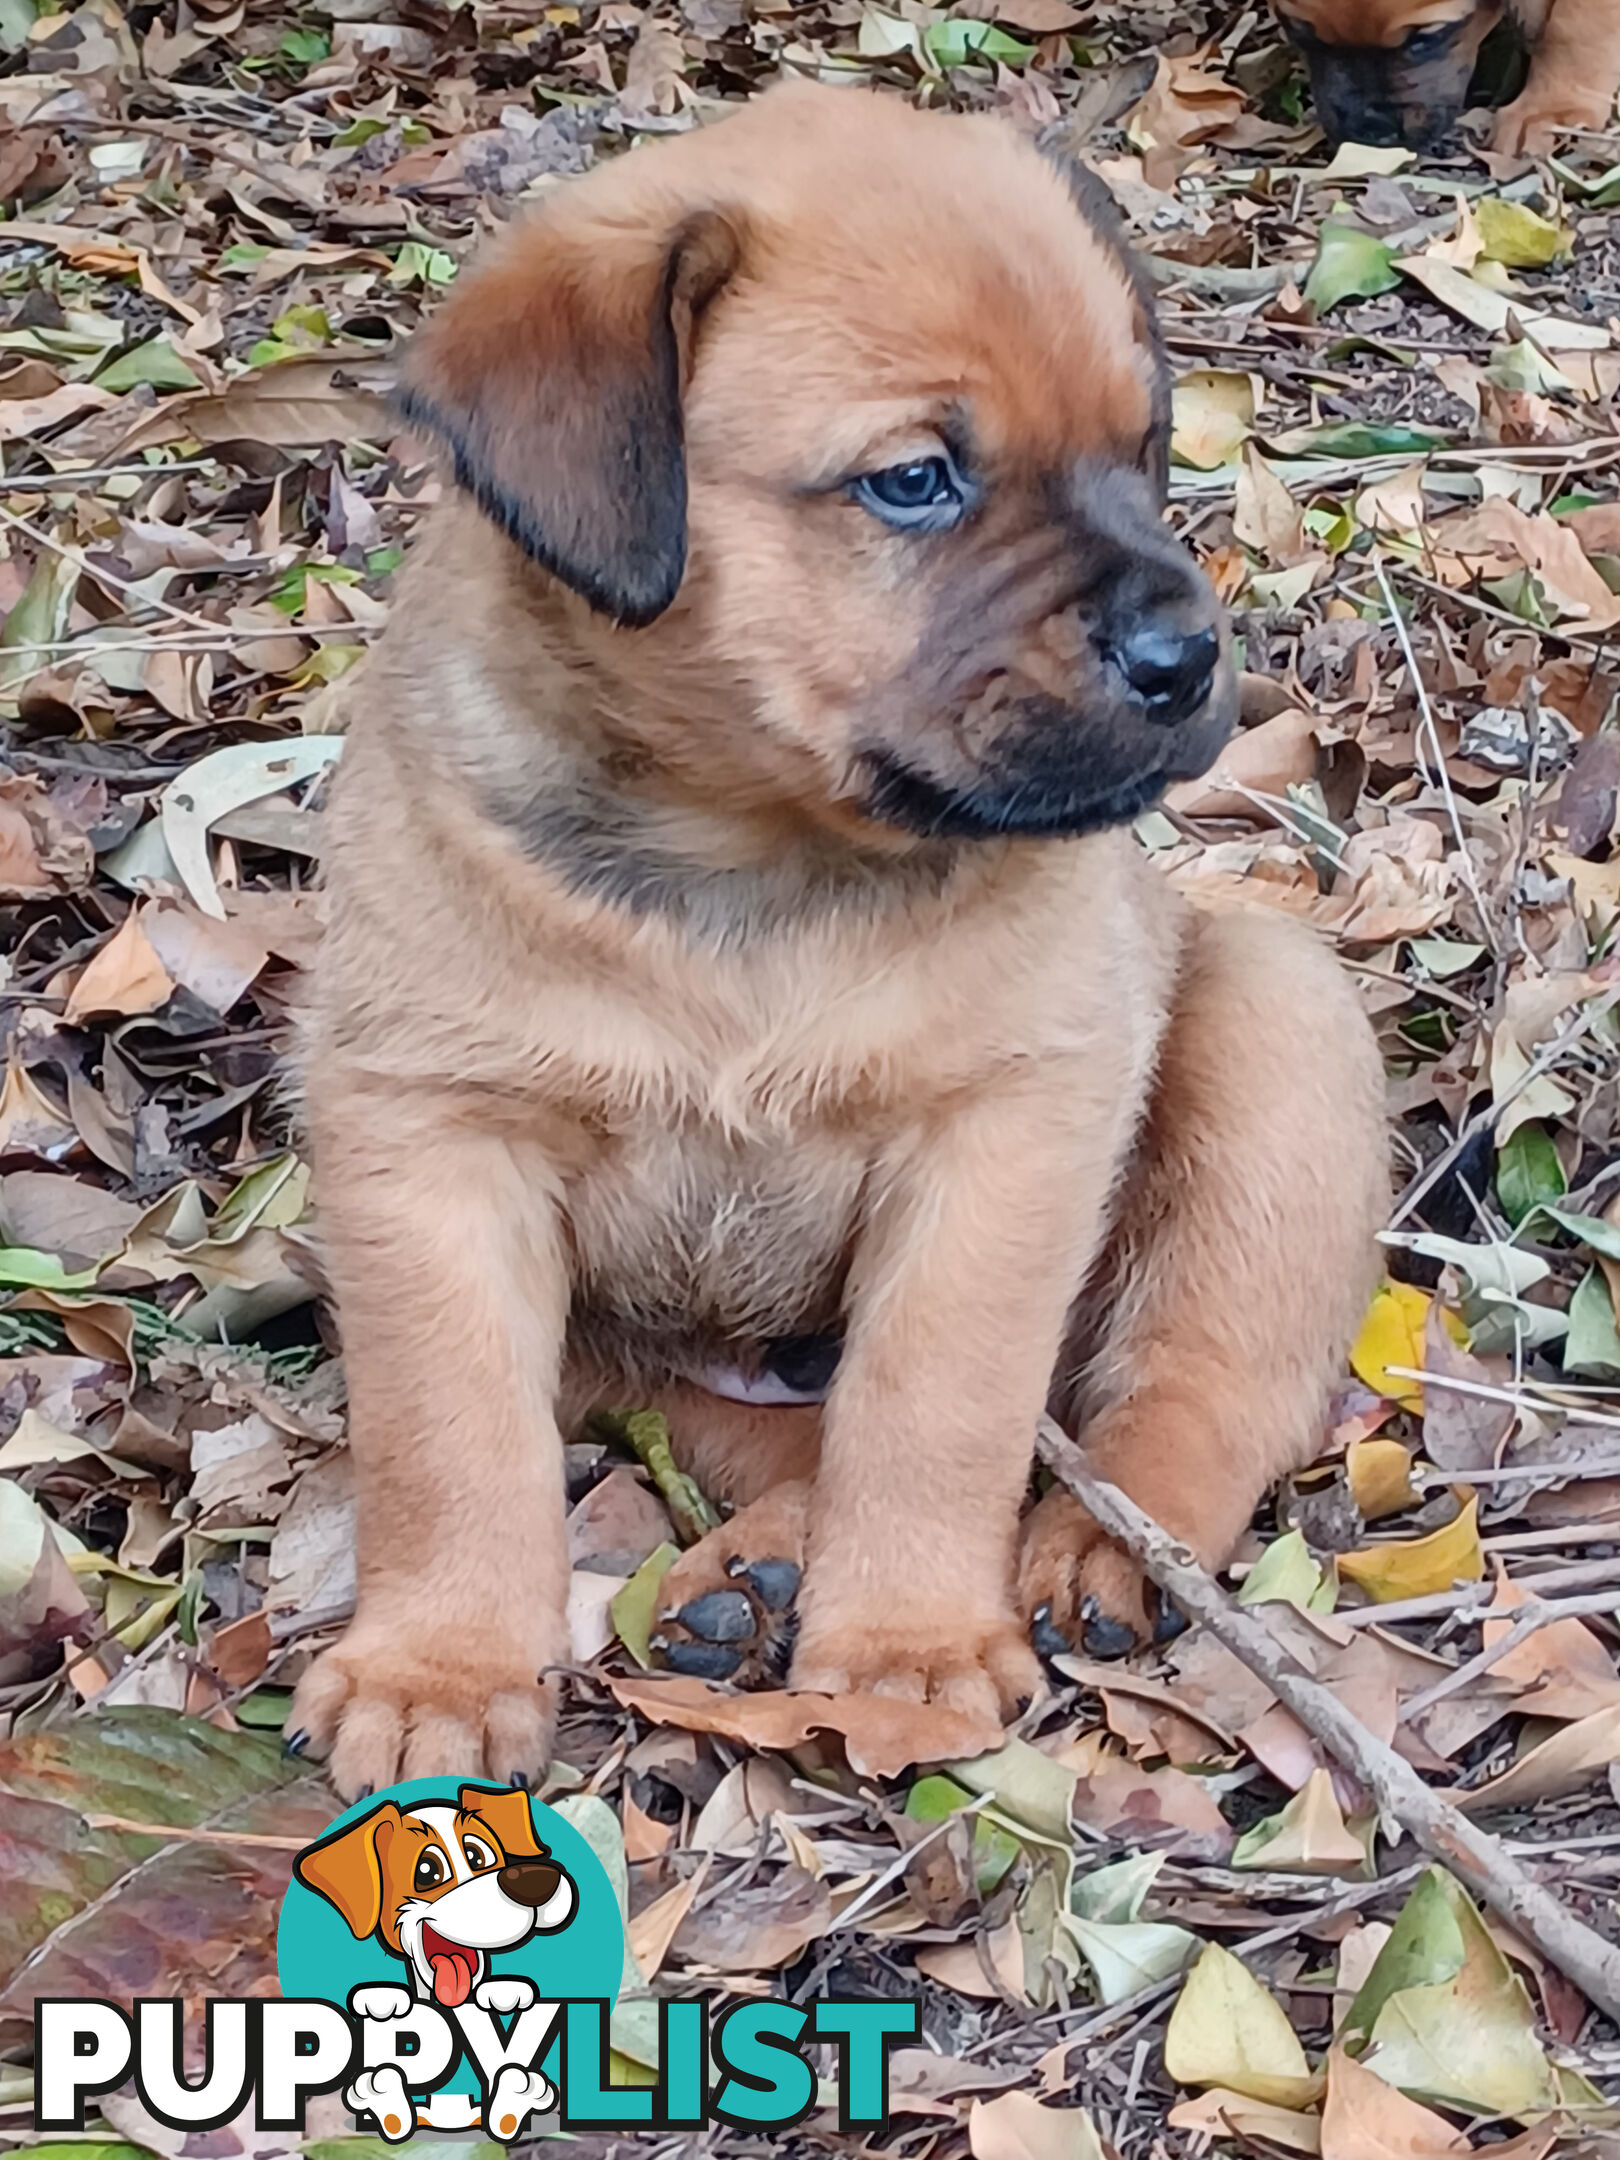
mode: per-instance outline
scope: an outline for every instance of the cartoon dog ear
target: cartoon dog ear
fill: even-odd
[[[364,1817],[300,1853],[293,1868],[297,1879],[337,1908],[357,1940],[374,1933],[382,1916],[384,1867],[388,1848],[403,1819],[396,1803],[386,1802]]]
[[[460,1787],[458,1802],[461,1812],[476,1817],[488,1829],[508,1859],[543,1858],[549,1856],[549,1848],[537,1840],[527,1794],[519,1790],[490,1791],[469,1785]]]
[[[685,573],[687,494],[681,404],[694,320],[735,268],[742,245],[734,223],[709,209],[677,218],[666,199],[646,224],[571,209],[565,204],[514,233],[487,264],[457,284],[454,296],[411,343],[404,365],[401,405],[408,420],[449,447],[457,480],[512,540],[555,576],[620,625],[644,626],[669,607]]]

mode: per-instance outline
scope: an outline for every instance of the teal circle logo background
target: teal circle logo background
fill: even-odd
[[[625,1936],[617,1897],[604,1867],[583,1835],[556,1810],[529,1796],[529,1808],[536,1835],[573,1880],[579,1903],[566,1927],[492,1954],[491,1976],[524,1974],[534,1982],[541,2000],[594,1997],[616,2002],[624,1970]],[[277,1966],[282,1994],[289,1998],[315,1998],[346,2007],[350,1991],[360,1985],[393,1983],[415,1991],[408,1966],[373,1935],[358,1941],[335,1906],[294,1878],[283,1901],[277,1937]],[[404,1812],[426,1803],[457,1805],[462,1787],[480,1780],[456,1777],[410,1780],[384,1789],[335,1816],[320,1838],[363,1819],[391,1800]],[[478,2082],[464,2055],[442,2090],[477,2094]],[[557,2041],[541,2066],[555,2082]]]

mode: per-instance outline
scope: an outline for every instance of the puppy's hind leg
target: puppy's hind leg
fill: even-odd
[[[1326,1397],[1376,1278],[1376,1235],[1389,1201],[1381,1073],[1375,1041],[1346,977],[1306,931],[1284,920],[1246,912],[1193,921],[1146,1130],[1111,1242],[1080,1303],[1052,1399],[1055,1414],[1080,1432],[1090,1464],[1213,1567],[1226,1561],[1270,1482],[1310,1459],[1320,1438]],[[1020,1595],[1043,1648],[1055,1633],[1097,1655],[1119,1654],[1149,1623],[1142,1575],[1070,1495],[1056,1490],[1039,1503],[1024,1526]]]

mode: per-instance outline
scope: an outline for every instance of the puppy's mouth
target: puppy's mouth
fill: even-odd
[[[1173,774],[1159,765],[1105,787],[1085,790],[1032,775],[1014,779],[991,780],[965,787],[945,785],[887,751],[868,751],[863,760],[870,783],[862,808],[874,820],[926,838],[975,840],[1000,836],[1077,837],[1131,821],[1158,799]]]
[[[456,2008],[467,2000],[487,1961],[482,1950],[450,1941],[428,1922],[423,1922],[420,1939],[422,1954],[432,1973],[434,1999],[444,2008]]]

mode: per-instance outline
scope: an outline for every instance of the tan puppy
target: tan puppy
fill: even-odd
[[[1325,1390],[1364,1302],[1385,1186],[1380,1074],[1370,1033],[1330,956],[1285,923],[1189,916],[1121,828],[1174,776],[1204,770],[1232,724],[1234,682],[1211,588],[1161,525],[1169,397],[1148,310],[1073,179],[994,121],[926,115],[867,92],[797,89],[594,173],[497,246],[412,349],[408,409],[447,444],[464,492],[436,517],[369,674],[332,812],[331,916],[308,1072],[322,1199],[347,1349],[359,1498],[359,1608],[345,1637],[302,1681],[291,1724],[331,1756],[340,1789],[453,1770],[532,1775],[551,1744],[549,1666],[568,1659],[561,1426],[588,1404],[660,1404],[711,1491],[738,1504],[813,1473],[795,1684],[926,1696],[989,1726],[1037,1682],[1018,1586],[1018,1519],[1042,1406],[1089,1419],[1092,1459],[1212,1562],[1225,1558],[1269,1480],[1315,1447]],[[1036,1510],[1022,1595],[1069,1635],[1102,1606],[1141,1623],[1140,1581],[1061,1498]],[[843,1334],[826,1407],[761,1408],[704,1391],[717,1369],[768,1376],[777,1342]]]
[[[1498,151],[1533,154],[1549,148],[1560,130],[1604,130],[1610,123],[1620,76],[1620,0],[1274,0],[1280,21],[1307,61],[1318,118],[1331,140],[1430,147],[1447,136],[1465,106],[1470,82],[1485,37],[1505,17],[1516,25],[1533,53],[1525,91],[1499,112],[1492,141]]]

